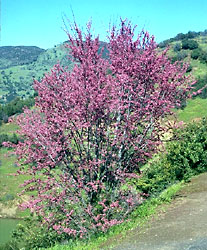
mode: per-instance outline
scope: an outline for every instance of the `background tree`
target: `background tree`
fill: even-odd
[[[192,40],[184,39],[186,40],[182,40],[182,48],[184,49],[188,49],[193,50],[198,48],[198,42],[194,40]]]
[[[176,52],[180,51],[182,47],[181,44],[182,43],[176,43],[173,48],[174,52]]]
[[[174,57],[173,56],[171,60],[173,63],[177,61],[181,61],[185,59],[188,55],[189,54],[185,51],[181,51],[177,52],[177,53]]]
[[[200,58],[199,58],[202,63],[207,63],[207,52],[206,51],[202,51],[201,55],[200,53]]]
[[[191,58],[195,60],[199,58],[200,57],[202,53],[202,49],[198,48],[193,50],[192,50],[191,54]]]

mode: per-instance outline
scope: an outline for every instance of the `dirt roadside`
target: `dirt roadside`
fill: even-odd
[[[207,250],[207,173],[194,177],[189,184],[182,188],[177,195],[176,199],[169,205],[166,206],[165,212],[160,212],[159,215],[152,219],[141,229],[136,229],[130,232],[125,239],[112,249],[117,250],[129,250],[127,249],[140,250]]]

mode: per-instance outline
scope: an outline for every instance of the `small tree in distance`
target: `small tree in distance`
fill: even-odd
[[[141,203],[140,195],[128,183],[129,178],[139,178],[140,166],[157,151],[161,142],[160,137],[166,130],[161,120],[171,113],[172,108],[179,105],[188,95],[191,81],[190,76],[185,76],[187,66],[176,62],[172,65],[165,52],[158,52],[154,39],[146,32],[142,32],[135,37],[135,28],[127,21],[121,21],[120,29],[113,27],[109,36],[108,48],[109,52],[109,60],[103,59],[99,49],[99,38],[92,38],[90,23],[85,34],[75,24],[72,30],[74,34],[68,34],[69,40],[67,45],[70,54],[76,63],[71,73],[56,64],[50,74],[46,74],[42,81],[35,81],[35,89],[38,93],[36,100],[36,108],[32,110],[27,109],[17,120],[20,127],[19,133],[24,136],[24,141],[20,141],[15,149],[21,166],[18,173],[31,175],[31,179],[26,181],[23,185],[26,191],[35,191],[35,195],[22,206],[34,212],[42,218],[42,223],[67,237],[86,237],[91,233],[99,231],[105,231],[112,226],[123,222],[134,207]]]

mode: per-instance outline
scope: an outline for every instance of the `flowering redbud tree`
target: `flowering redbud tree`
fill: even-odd
[[[105,231],[112,226],[123,222],[133,208],[141,203],[142,197],[128,183],[131,178],[139,178],[140,166],[160,148],[161,136],[167,130],[162,119],[171,114],[171,110],[187,97],[191,82],[190,77],[185,75],[188,66],[177,63],[172,64],[166,55],[166,51],[160,53],[153,38],[146,32],[142,32],[136,36],[134,27],[127,21],[121,21],[120,29],[114,28],[110,31],[108,46],[108,58],[103,58],[98,37],[92,38],[90,25],[87,26],[87,32],[83,33],[76,24],[68,35],[70,42],[66,44],[70,56],[76,63],[71,73],[57,64],[40,82],[35,81],[35,88],[38,93],[36,100],[35,108],[31,110],[26,109],[18,119],[21,134],[24,140],[19,142],[16,149],[20,167],[19,174],[26,174],[32,177],[23,184],[25,191],[32,191],[31,200],[22,205],[41,217],[44,224],[53,229],[59,234],[65,234],[69,237],[86,237],[90,234],[99,231]]]

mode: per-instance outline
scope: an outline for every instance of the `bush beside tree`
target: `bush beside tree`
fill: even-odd
[[[157,195],[169,186],[183,180],[187,181],[193,176],[207,171],[207,119],[203,118],[200,122],[193,122],[189,124],[184,126],[183,128],[175,129],[173,136],[170,141],[166,144],[166,153],[159,155],[158,160],[153,161],[148,168],[144,170],[142,177],[136,183],[136,187],[141,191],[146,193],[151,197]]]
[[[202,63],[207,63],[207,52],[206,51],[202,51],[201,56],[200,54],[200,58],[199,58]]]

